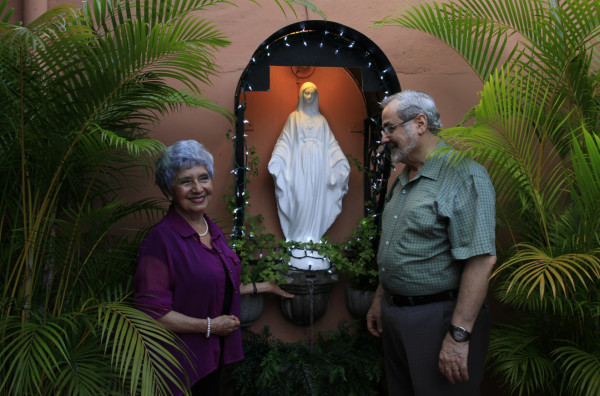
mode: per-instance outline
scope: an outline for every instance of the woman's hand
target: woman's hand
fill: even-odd
[[[275,282],[261,282],[257,283],[253,283],[243,284],[240,287],[240,294],[244,295],[248,294],[267,293],[272,293],[281,297],[286,298],[293,298],[294,295],[285,291],[278,286]]]
[[[294,296],[293,294],[289,293],[282,289],[276,284],[271,282],[266,282],[269,286],[269,292],[280,296],[284,298],[293,298]]]
[[[232,315],[223,315],[211,319],[210,324],[210,334],[220,336],[226,336],[234,332],[239,328],[240,324],[240,320],[236,316]]]

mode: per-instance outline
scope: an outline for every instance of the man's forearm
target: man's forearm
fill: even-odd
[[[462,327],[471,332],[480,310],[486,298],[491,271],[496,262],[496,256],[486,255],[480,255],[469,258],[464,267],[457,303],[452,318],[452,324]]]

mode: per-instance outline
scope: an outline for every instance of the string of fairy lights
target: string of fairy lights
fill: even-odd
[[[235,100],[236,104],[235,111],[237,119],[236,132],[232,137],[235,156],[234,168],[231,172],[235,175],[235,207],[233,211],[234,223],[232,234],[234,247],[235,240],[245,237],[244,228],[245,209],[248,205],[247,174],[250,170],[248,166],[249,154],[244,126],[250,122],[244,118],[246,107],[246,91],[253,91],[253,73],[259,65],[276,64],[275,59],[279,52],[309,48],[320,57],[338,57],[346,55],[346,51],[351,51],[351,57],[363,68],[363,73],[375,73],[381,88],[379,100],[390,94],[390,80],[396,76],[392,66],[381,67],[373,50],[363,48],[357,38],[347,33],[344,26],[339,25],[339,29],[313,29],[300,24],[300,29],[284,35],[260,47],[253,55],[240,80]],[[382,194],[386,191],[390,168],[389,153],[382,146],[380,140],[381,121],[379,117],[368,118],[368,144],[364,166],[370,177],[370,184],[369,188],[370,202],[366,203],[366,214],[378,218],[383,203]]]

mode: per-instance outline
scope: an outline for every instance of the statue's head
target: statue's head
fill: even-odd
[[[318,113],[318,92],[317,88],[315,84],[311,82],[306,82],[301,86],[299,94],[298,107],[298,111],[303,111],[307,113]]]

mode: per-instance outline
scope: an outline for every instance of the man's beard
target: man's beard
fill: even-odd
[[[394,163],[401,163],[408,155],[408,154],[414,150],[417,144],[417,136],[409,130],[407,128],[405,132],[408,135],[410,140],[409,145],[401,149],[397,147],[391,151],[391,161]]]

